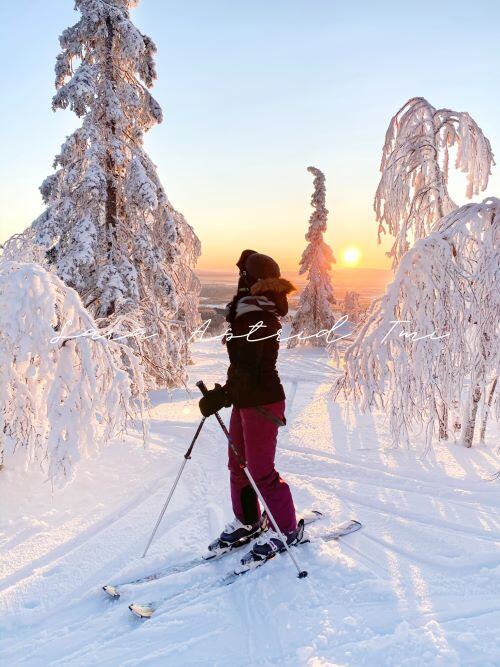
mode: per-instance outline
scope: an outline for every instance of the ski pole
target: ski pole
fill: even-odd
[[[307,577],[308,572],[301,569],[287,542],[286,538],[283,534],[262,495],[245,462],[231,440],[230,435],[223,421],[218,412],[216,412],[215,416],[223,431],[233,452],[237,458],[250,483],[264,508],[274,528],[284,545],[286,550],[297,570],[299,578]],[[196,384],[204,396],[207,392],[207,388],[203,381],[198,381]]]
[[[142,558],[145,557],[152,542],[168,506],[187,462],[191,457],[192,450],[206,419],[207,418],[203,417],[196,431],[192,441],[184,456],[184,458],[176,478],[164,505],[161,511],[155,526],[144,551]]]

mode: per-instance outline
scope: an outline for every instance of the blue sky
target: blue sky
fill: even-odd
[[[306,169],[310,163],[326,172],[330,218],[327,239],[338,256],[347,244],[361,247],[364,266],[388,267],[383,248],[376,246],[376,227],[372,207],[383,140],[390,117],[409,97],[423,95],[435,106],[469,111],[499,152],[498,109],[500,105],[498,30],[500,6],[497,2],[357,2],[277,0],[252,2],[143,0],[132,14],[134,22],[157,43],[158,81],[153,92],[164,109],[165,123],[150,130],[145,143],[173,203],[192,223],[203,242],[202,268],[227,268],[240,248],[250,246],[275,255],[285,268],[295,268],[305,241],[312,180]],[[2,4],[0,27],[1,65],[4,97],[0,126],[2,153],[0,168],[1,241],[27,226],[43,209],[37,186],[51,170],[52,160],[64,138],[78,124],[71,112],[52,112],[53,70],[60,32],[79,18],[71,0],[19,0]],[[455,179],[451,190],[458,204],[465,203],[463,180]],[[495,170],[487,194],[500,194],[500,179]]]

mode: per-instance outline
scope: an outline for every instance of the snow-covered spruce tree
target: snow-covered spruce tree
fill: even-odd
[[[311,204],[314,210],[309,219],[309,229],[305,236],[308,244],[302,255],[299,274],[307,274],[307,284],[300,296],[298,308],[292,320],[291,337],[287,344],[289,348],[299,345],[323,346],[327,343],[325,335],[315,336],[322,331],[329,331],[335,322],[332,307],[336,303],[333,293],[331,278],[331,265],[336,261],[330,247],[324,240],[323,236],[327,228],[328,211],[326,205],[325,175],[316,167],[308,167],[308,171],[314,175],[314,191],[311,198]]]
[[[358,399],[363,410],[379,407],[387,414],[394,443],[410,444],[410,431],[419,426],[424,435],[426,447],[430,447],[433,435],[442,430],[444,417],[457,406],[462,406],[463,413],[460,439],[465,446],[471,447],[474,436],[477,410],[480,404],[500,419],[500,401],[492,386],[499,372],[500,352],[498,341],[500,322],[500,264],[498,260],[500,240],[500,199],[492,198],[477,204],[468,204],[448,214],[428,237],[419,240],[402,258],[392,283],[384,296],[373,302],[354,342],[345,354],[345,371],[336,388]]]
[[[428,235],[433,230],[435,222],[458,207],[451,199],[447,189],[450,151],[453,146],[457,147],[455,168],[467,174],[467,189],[466,194],[469,199],[486,188],[494,159],[489,141],[468,113],[434,108],[425,98],[413,98],[408,101],[391,120],[386,134],[380,169],[382,174],[375,198],[374,207],[379,224],[378,238],[387,231],[394,237],[394,243],[388,255],[392,257],[394,270],[403,255],[411,246],[413,242]]]
[[[350,321],[356,323],[360,320],[362,311],[359,299],[360,299],[360,294],[354,291],[346,291],[342,306],[343,306],[343,313],[347,315]]]
[[[57,276],[38,265],[1,261],[0,266],[0,450],[9,453],[20,446],[25,453],[26,466],[40,465],[53,483],[60,484],[71,478],[76,462],[96,451],[113,437],[124,431],[128,420],[142,417],[141,396],[144,392],[141,366],[130,348],[121,342],[103,337],[75,291],[64,284]],[[73,339],[65,338],[70,334],[85,334]],[[125,360],[127,371],[121,366]]]
[[[56,171],[42,182],[41,190],[47,209],[33,224],[36,242],[46,249],[48,262],[64,282],[78,291],[84,304],[97,319],[100,326],[114,325],[121,332],[141,326],[151,338],[141,340],[128,339],[142,358],[151,386],[173,385],[183,379],[186,354],[186,331],[197,318],[199,284],[190,268],[199,254],[199,241],[183,216],[172,207],[159,180],[155,167],[143,148],[143,133],[162,120],[161,108],[148,91],[156,77],[154,62],[155,44],[132,24],[128,9],[137,4],[137,0],[76,0],[75,8],[81,12],[81,19],[60,36],[61,50],[56,63],[56,94],[53,99],[53,110],[69,108],[83,119],[82,125],[66,140],[55,160]]]

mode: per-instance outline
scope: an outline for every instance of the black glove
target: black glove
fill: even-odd
[[[204,417],[208,417],[214,414],[224,407],[228,407],[231,405],[231,401],[228,395],[220,384],[215,384],[215,388],[209,391],[199,400],[199,407],[201,412]]]

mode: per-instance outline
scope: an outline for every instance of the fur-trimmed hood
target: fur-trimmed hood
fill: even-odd
[[[250,288],[251,295],[256,298],[264,300],[274,304],[277,314],[282,317],[288,313],[288,306],[287,295],[291,292],[297,290],[292,283],[286,279],[281,277],[271,277],[257,280]]]
[[[253,311],[265,311],[274,313],[281,317],[287,314],[288,310],[287,294],[296,290],[293,284],[286,279],[273,277],[269,278],[258,279],[247,291],[239,290],[237,294],[227,306],[227,311],[226,320],[232,325],[236,318]]]
[[[268,292],[273,292],[277,294],[282,294],[286,295],[296,290],[296,287],[291,282],[284,278],[281,277],[277,278],[270,278],[260,279],[251,286],[250,291],[252,295],[262,294]]]

